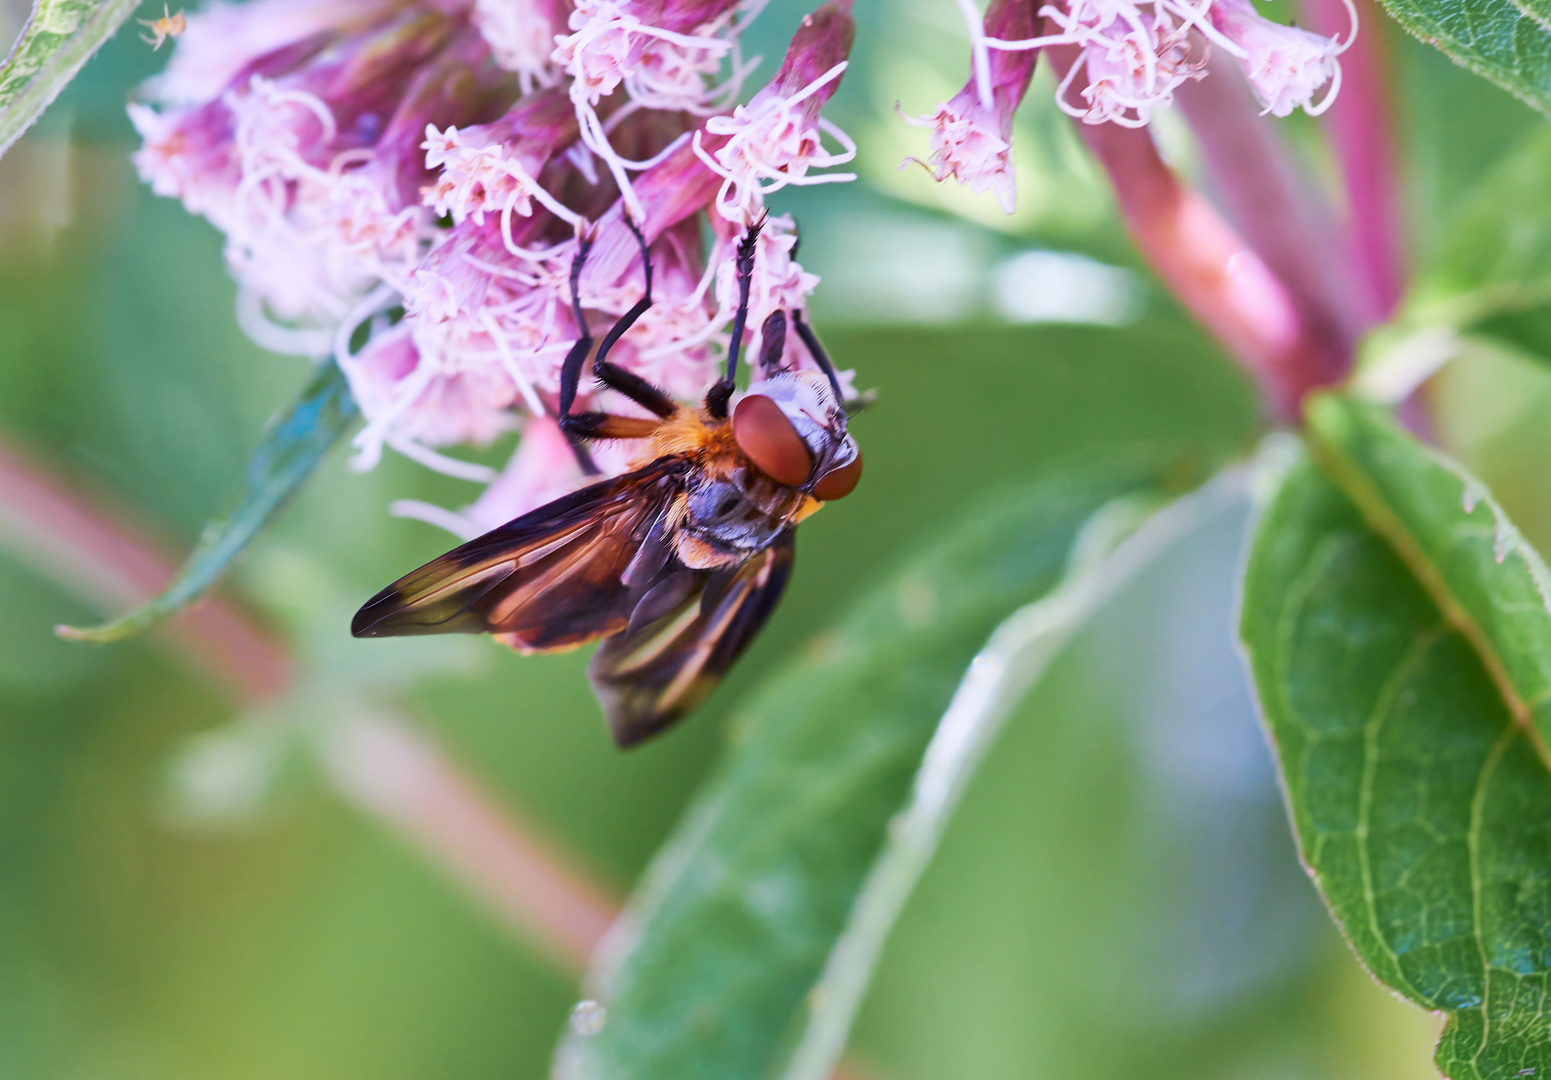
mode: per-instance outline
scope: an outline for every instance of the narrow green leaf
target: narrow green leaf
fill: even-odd
[[[99,47],[121,26],[142,0],[35,0],[31,16],[7,58],[0,65],[0,155],[19,138]]]
[[[1258,526],[1245,578],[1241,631],[1260,701],[1277,753],[1302,856],[1355,951],[1374,975],[1416,1004],[1450,1016],[1435,1056],[1439,1068],[1454,1080],[1508,1080],[1544,1074],[1551,1063],[1551,1026],[1546,989],[1551,973],[1551,777],[1471,639],[1446,616],[1407,562],[1351,499],[1305,456],[1286,474]],[[1455,530],[1469,550],[1473,530]]]
[[[1009,716],[1073,633],[1136,572],[1199,524],[1247,496],[1243,473],[1234,469],[1199,491],[1159,511],[1153,498],[1119,498],[1096,513],[1076,539],[1067,576],[1056,590],[1016,611],[998,627],[968,667],[927,748],[906,807],[891,821],[886,842],[867,878],[817,985],[805,1000],[805,1027],[782,1074],[783,1080],[826,1080],[837,1062],[892,927],[932,857],[972,777]]]
[[[795,1044],[804,1000],[818,980],[898,811],[904,806],[923,754],[969,663],[1007,612],[1059,588],[1085,523],[1112,498],[1150,488],[1132,476],[1057,480],[1021,491],[968,519],[951,540],[916,560],[751,699],[735,721],[735,743],[721,767],[655,863],[588,980],[588,990],[607,1010],[601,1033],[569,1035],[557,1055],[556,1075],[577,1080],[749,1080],[768,1077]]]
[[[1321,468],[1358,508],[1370,527],[1382,534],[1455,629],[1472,644],[1499,688],[1504,703],[1542,747],[1551,739],[1551,573],[1481,484],[1456,464],[1417,441],[1397,425],[1385,408],[1332,395],[1313,399],[1307,409],[1311,449]]]
[[[1406,29],[1478,75],[1491,80],[1543,112],[1551,113],[1551,6],[1544,0],[1423,0],[1384,0],[1384,6]]]
[[[346,379],[332,359],[326,362],[286,415],[269,430],[250,461],[246,481],[235,502],[236,509],[226,517],[212,521],[173,583],[160,595],[139,610],[113,622],[92,628],[58,627],[56,632],[65,638],[99,644],[115,642],[139,634],[200,598],[300,489],[330,449],[340,439],[359,414]]]

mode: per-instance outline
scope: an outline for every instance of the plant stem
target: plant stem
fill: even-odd
[[[1078,123],[1079,132],[1110,177],[1124,219],[1143,256],[1184,306],[1240,360],[1258,380],[1273,412],[1283,421],[1296,421],[1301,401],[1309,391],[1339,379],[1349,366],[1349,355],[1309,331],[1289,291],[1254,250],[1245,243],[1199,193],[1187,186],[1161,161],[1148,130]],[[1077,48],[1066,45],[1045,50],[1059,81],[1076,59]]]
[[[1235,227],[1287,287],[1311,334],[1323,340],[1334,353],[1350,353],[1367,322],[1364,309],[1353,294],[1353,270],[1342,246],[1342,237],[1328,208],[1289,158],[1272,119],[1262,116],[1239,63],[1219,52],[1213,55],[1206,79],[1186,82],[1174,94],[1201,147],[1212,189]]]
[[[323,760],[336,789],[359,809],[386,824],[445,872],[518,936],[535,945],[568,974],[584,971],[593,951],[617,915],[617,903],[543,844],[509,809],[501,806],[467,773],[445,756],[414,724],[379,709],[363,709],[330,726],[323,736]]]
[[[154,543],[109,512],[45,474],[19,452],[0,443],[0,543],[18,553],[29,565],[106,614],[131,608],[154,596],[172,579],[176,564],[160,556]],[[167,624],[166,633],[178,657],[211,682],[246,703],[256,704],[279,697],[293,680],[292,662],[283,646],[229,604],[213,597],[194,605]]]
[[[341,710],[349,714],[324,734],[326,772],[341,796],[436,861],[505,925],[518,930],[569,973],[580,973],[616,913],[612,899],[536,838],[536,831],[498,802],[403,720],[363,702],[347,701]],[[164,589],[179,565],[97,502],[73,491],[0,443],[0,547],[9,548],[35,570],[104,611],[141,604]],[[183,660],[247,706],[276,702],[293,686],[294,665],[283,644],[218,596],[210,596],[168,620],[165,632]]]
[[[1348,241],[1360,285],[1366,326],[1376,325],[1389,319],[1404,290],[1405,260],[1400,183],[1396,168],[1391,106],[1386,79],[1387,68],[1383,32],[1386,19],[1369,0],[1356,0],[1362,31],[1341,58],[1343,79],[1339,96],[1323,118],[1346,192]],[[1305,12],[1312,30],[1325,35],[1350,35],[1351,26],[1344,0],[1305,0]]]

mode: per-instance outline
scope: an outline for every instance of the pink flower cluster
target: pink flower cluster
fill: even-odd
[[[134,158],[143,179],[223,231],[227,264],[239,284],[239,317],[250,336],[269,349],[337,359],[367,420],[356,441],[358,467],[373,466],[385,446],[445,472],[490,484],[464,517],[427,507],[401,507],[465,533],[492,526],[583,481],[581,472],[554,421],[561,361],[582,332],[573,315],[570,274],[581,236],[593,242],[578,289],[587,326],[599,336],[643,294],[644,268],[632,223],[645,235],[653,258],[655,302],[609,357],[684,401],[696,401],[718,375],[738,301],[733,251],[747,226],[765,214],[765,196],[779,187],[851,178],[813,171],[850,160],[854,144],[818,113],[839,85],[854,35],[849,0],[832,0],[804,19],[777,74],[745,105],[735,104],[751,66],[739,53],[738,38],[759,0],[212,0],[188,22],[167,70],[145,86],[129,113],[145,142]],[[771,216],[761,233],[752,284],[748,355],[759,355],[758,329],[771,310],[802,308],[818,281],[791,258],[796,240],[790,218]],[[440,452],[446,446],[485,443],[516,427],[525,434],[504,476]],[[630,405],[584,380],[579,408],[629,412]],[[625,468],[635,448],[605,443],[594,456],[606,472]],[[790,364],[813,366],[796,334],[789,336]]]
[[[1078,53],[1058,85],[1056,100],[1061,110],[1085,123],[1144,127],[1156,110],[1171,105],[1174,91],[1184,82],[1204,77],[1209,49],[1217,46],[1240,62],[1266,113],[1284,117],[1300,107],[1315,116],[1329,107],[1340,87],[1339,57],[1356,35],[1356,14],[1349,0],[1353,34],[1344,42],[1271,21],[1256,13],[1251,0],[1069,0],[1037,7],[1039,0],[992,0],[982,20],[971,0],[959,0],[971,32],[973,76],[963,90],[931,115],[906,120],[931,130],[928,167],[939,182],[951,176],[978,192],[992,191],[1008,213],[1014,206],[1014,172],[1011,157],[1012,119],[1032,80],[1037,50],[1049,47],[1073,48]]]

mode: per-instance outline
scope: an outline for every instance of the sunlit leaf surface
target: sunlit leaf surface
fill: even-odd
[[[31,124],[91,56],[139,5],[140,0],[36,0],[32,15],[9,55],[0,66],[0,153],[4,152]]]
[[[1551,8],[1541,0],[1477,0],[1468,4],[1457,0],[1384,0],[1386,9],[1413,34],[1430,43],[1473,72],[1491,80],[1542,111],[1551,113]]]
[[[228,516],[211,522],[174,582],[149,604],[125,617],[102,626],[88,628],[60,627],[60,636],[93,643],[111,643],[144,631],[201,597],[306,482],[327,453],[359,415],[343,372],[331,361],[326,363],[287,413],[272,426],[253,455],[244,485],[236,500],[236,509]]]
[[[1382,407],[1327,395],[1312,402],[1307,410],[1313,454],[1327,476],[1338,484],[1372,527],[1384,536],[1447,618],[1473,644],[1499,688],[1504,701],[1525,726],[1537,729],[1543,741],[1551,732],[1551,573],[1481,484],[1456,465],[1428,450],[1400,428]]]
[[[1264,713],[1274,739],[1303,856],[1353,947],[1375,976],[1414,1002],[1450,1016],[1435,1059],[1452,1080],[1493,1080],[1538,1075],[1551,1063],[1551,1030],[1545,990],[1551,969],[1551,778],[1489,667],[1494,662],[1441,609],[1407,561],[1346,494],[1304,457],[1287,474],[1259,525],[1246,579],[1241,629]],[[1403,476],[1408,462],[1391,463]]]
[[[561,1049],[557,1074],[571,1079],[763,1078],[780,1057],[805,996],[813,987],[905,795],[925,749],[967,665],[1003,616],[1060,584],[1081,528],[1107,500],[1139,486],[1134,476],[1054,480],[1007,495],[861,603],[837,628],[813,641],[804,656],[752,697],[736,718],[735,747],[654,865],[615,940],[589,982],[608,1019],[598,1034],[572,1036]]]

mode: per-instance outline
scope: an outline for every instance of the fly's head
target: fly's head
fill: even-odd
[[[846,496],[854,489],[861,475],[862,459],[855,440],[847,432],[845,411],[826,375],[812,371],[780,371],[769,376],[739,401],[732,415],[732,433],[740,451],[758,469],[778,483],[827,502]]]

